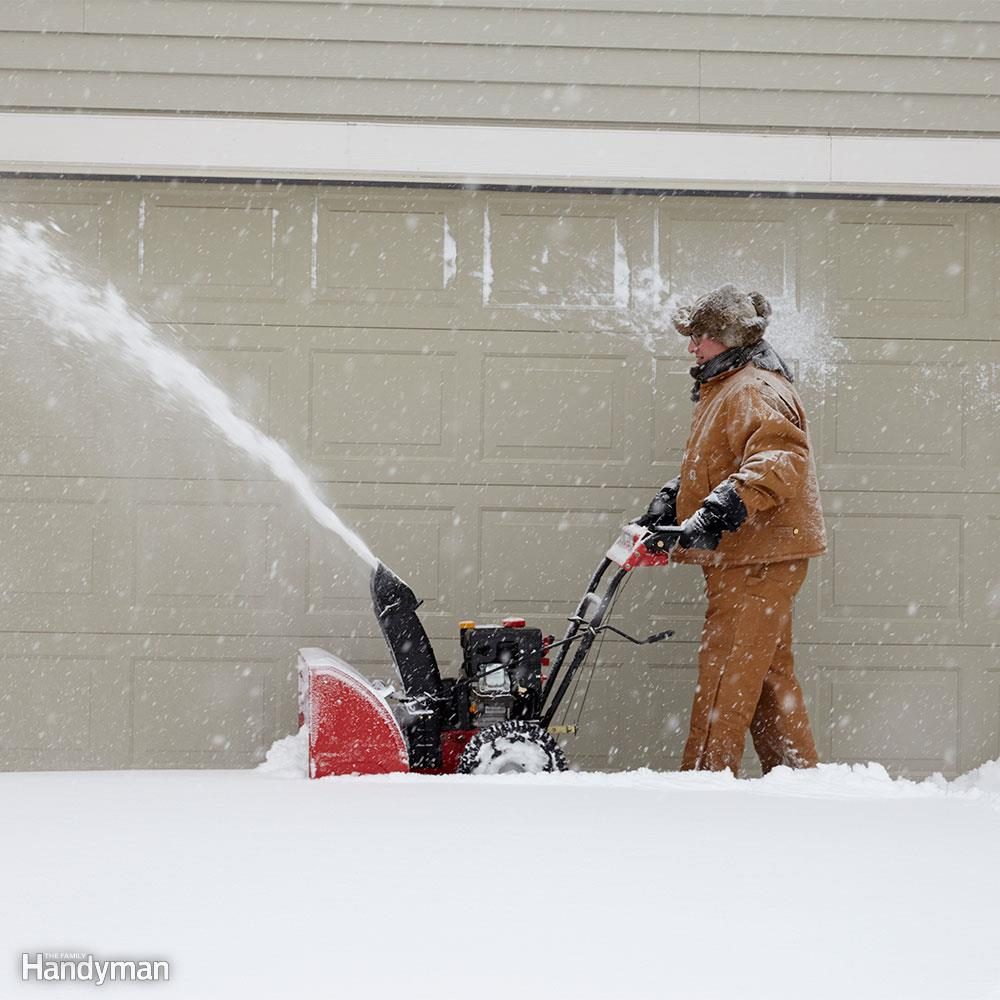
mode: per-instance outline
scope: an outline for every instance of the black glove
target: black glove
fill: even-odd
[[[682,523],[677,545],[685,549],[693,548],[714,550],[719,546],[723,531],[736,531],[745,521],[748,513],[731,480],[725,480],[704,500],[702,506]]]
[[[673,525],[676,520],[676,504],[679,487],[679,477],[675,477],[663,486],[653,498],[645,514],[636,519],[634,523],[644,527],[649,527],[655,524]]]

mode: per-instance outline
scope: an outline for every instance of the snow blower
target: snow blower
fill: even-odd
[[[666,565],[679,528],[626,524],[593,575],[561,641],[518,618],[506,618],[501,624],[479,625],[467,620],[458,625],[462,660],[459,677],[442,677],[431,643],[417,613],[420,603],[408,586],[380,562],[370,577],[373,608],[402,684],[401,694],[387,684],[369,681],[340,658],[319,648],[298,651],[299,722],[308,728],[310,776],[403,772],[475,774],[566,770],[566,758],[555,737],[575,732],[575,726],[553,726],[555,715],[599,636],[609,632],[636,644],[656,643],[674,634],[669,629],[639,640],[605,622],[626,575],[635,567]],[[600,589],[610,566],[618,567]]]

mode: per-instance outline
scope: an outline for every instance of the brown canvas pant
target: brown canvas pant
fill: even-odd
[[[794,674],[791,644],[792,605],[807,573],[807,560],[733,567],[704,567],[708,604],[699,655],[699,673],[688,740],[684,752],[682,770],[739,770],[748,728],[765,773],[780,764],[796,767],[815,767],[818,759],[801,691]]]

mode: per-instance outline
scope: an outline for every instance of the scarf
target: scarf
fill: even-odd
[[[694,380],[691,395],[692,400],[696,402],[700,399],[700,388],[702,384],[723,373],[741,368],[750,363],[764,370],[779,372],[785,376],[790,382],[794,381],[793,374],[787,365],[768,342],[763,339],[754,344],[730,349],[716,356],[703,364],[692,367],[689,372]]]

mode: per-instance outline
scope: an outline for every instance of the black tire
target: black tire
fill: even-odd
[[[537,723],[515,720],[496,724],[480,731],[465,746],[458,763],[457,772],[463,774],[542,773],[568,770],[564,752],[551,734],[541,728]]]

